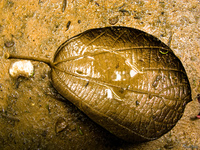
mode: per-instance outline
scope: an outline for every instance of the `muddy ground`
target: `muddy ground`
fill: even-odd
[[[81,149],[86,150],[95,149],[99,150],[114,149],[124,150],[151,149],[155,150],[172,149],[182,149],[195,150],[200,149],[200,136],[199,131],[200,123],[200,119],[192,120],[200,112],[200,106],[195,97],[200,91],[200,1],[196,0],[182,0],[157,1],[127,0],[122,1],[116,0],[66,0],[65,5],[63,0],[0,0],[0,149],[41,149]],[[28,78],[21,77],[17,79],[11,77],[8,72],[10,65],[14,60],[5,59],[3,56],[6,52],[50,59],[52,59],[55,51],[63,42],[77,34],[91,28],[103,27],[112,25],[133,27],[144,31],[157,37],[165,43],[169,45],[182,62],[186,70],[191,85],[193,101],[188,104],[185,110],[183,117],[171,131],[157,140],[140,144],[131,144],[118,139],[93,122],[73,105],[62,97],[52,86],[49,75],[50,67],[44,63],[40,62],[32,62],[35,69],[33,77]]]

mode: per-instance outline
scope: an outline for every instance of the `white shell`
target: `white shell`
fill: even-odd
[[[26,60],[22,60],[20,61],[15,62],[10,66],[9,73],[10,75],[15,78],[16,77],[22,76],[26,77],[30,77],[33,76],[34,72],[34,67],[32,63],[31,62],[31,61]]]

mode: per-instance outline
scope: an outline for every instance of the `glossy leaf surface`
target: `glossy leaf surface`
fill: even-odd
[[[189,82],[185,71],[179,59],[174,54],[171,49],[155,37],[134,28],[120,27],[105,27],[107,28],[92,29],[84,32],[68,40],[59,47],[54,57],[52,72],[52,80],[53,84],[60,94],[76,105],[80,109],[94,121],[118,137],[128,141],[143,141],[156,139],[172,129],[172,128],[182,116],[185,106],[191,99],[191,91]]]

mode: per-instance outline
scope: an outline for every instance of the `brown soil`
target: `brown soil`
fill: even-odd
[[[135,1],[128,0],[124,1],[110,0],[67,0],[67,3],[63,3],[63,0],[1,0],[0,3],[0,123],[0,149],[67,149],[109,149],[129,150],[140,149],[153,149],[157,150],[166,149],[191,149],[195,150],[200,149],[199,119],[191,120],[200,112],[200,106],[195,97],[200,91],[200,71],[199,67],[200,61],[200,3],[198,0],[168,1],[169,2],[152,0],[148,1],[137,0]],[[49,75],[50,67],[44,63],[37,62],[33,62],[35,69],[35,73],[33,77],[27,78],[21,77],[15,80],[9,76],[8,70],[13,60],[4,59],[3,55],[7,52],[26,55],[48,59],[52,59],[54,53],[57,49],[64,41],[73,36],[88,29],[100,27],[110,26],[112,25],[133,27],[154,35],[167,44],[170,40],[170,46],[183,63],[189,78],[192,90],[193,101],[188,104],[185,110],[183,117],[171,131],[157,140],[140,144],[131,144],[118,139],[97,125],[73,105],[62,97],[52,86]]]

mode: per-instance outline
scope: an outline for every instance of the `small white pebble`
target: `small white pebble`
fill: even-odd
[[[10,75],[15,78],[16,77],[22,76],[26,77],[30,77],[33,76],[34,72],[34,67],[32,63],[31,62],[31,61],[26,60],[22,60],[20,61],[15,62],[10,66],[9,73]]]

